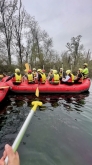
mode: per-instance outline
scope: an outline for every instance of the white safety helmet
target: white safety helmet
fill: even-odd
[[[88,64],[86,63],[83,64],[84,66],[88,66]]]
[[[36,68],[33,68],[33,71],[36,71]]]
[[[71,70],[67,70],[66,73],[67,75],[71,73]]]
[[[83,69],[81,68],[79,68],[79,70],[82,74]]]
[[[40,69],[38,69],[37,72],[41,72],[42,74],[42,70]]]
[[[53,70],[53,73],[56,74],[57,74],[57,70]]]
[[[15,73],[20,73],[20,69],[16,68],[15,71]]]

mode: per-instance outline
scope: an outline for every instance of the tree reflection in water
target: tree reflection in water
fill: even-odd
[[[85,98],[89,96],[89,92],[85,92],[87,93],[77,94],[45,94],[47,95],[43,94],[40,94],[39,98],[37,98],[34,94],[28,95],[18,95],[10,96],[11,103],[14,107],[15,104],[16,107],[20,107],[23,106],[24,108],[28,106],[28,107],[32,107],[31,102],[35,100],[37,100],[42,101],[43,105],[43,106],[38,109],[43,110],[47,109],[45,108],[46,106],[55,108],[62,105],[65,107],[66,107],[67,110],[72,110],[71,107],[71,105],[73,105],[75,110],[79,110],[76,108],[83,107],[84,104],[85,106],[86,101],[85,103]],[[51,104],[48,105],[44,105],[48,103],[49,103]]]
[[[34,94],[26,95],[11,95],[9,96],[7,101],[6,102],[7,104],[0,107],[1,108],[0,115],[0,157],[2,153],[4,146],[6,142],[10,144],[10,146],[13,142],[17,134],[20,129],[20,127],[25,120],[32,106],[31,103],[32,101],[37,100],[42,101],[43,105],[44,106],[40,107],[39,108],[40,111],[49,110],[53,111],[54,110],[58,107],[60,107],[61,110],[72,111],[76,110],[77,111],[82,112],[81,107],[83,107],[86,102],[86,97],[90,96],[89,95],[89,93],[86,93],[82,94],[75,95],[67,94],[62,94],[64,95],[59,94],[47,95],[48,94],[41,95],[38,99]],[[62,107],[64,108],[61,108]]]

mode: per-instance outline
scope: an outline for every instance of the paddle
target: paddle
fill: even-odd
[[[71,63],[71,74],[72,72],[72,61]]]
[[[33,101],[32,103],[33,107],[30,112],[25,121],[22,127],[15,140],[12,146],[14,152],[16,152],[16,150],[17,150],[20,143],[22,139],[29,124],[32,118],[32,117],[38,106],[42,106],[42,102],[38,101]],[[8,157],[6,157],[5,161],[6,165],[7,165],[8,161]]]
[[[39,90],[38,86],[39,86],[39,82],[38,81],[38,85],[35,92],[35,94],[38,98],[39,96]]]
[[[35,94],[38,98],[39,96],[39,88],[37,86]]]
[[[8,87],[10,86],[6,86],[4,87],[0,87],[0,89],[10,88]]]
[[[62,79],[63,77],[63,61],[62,63]]]
[[[25,71],[27,71],[31,68],[30,67],[28,63],[25,63],[25,69],[26,67]]]

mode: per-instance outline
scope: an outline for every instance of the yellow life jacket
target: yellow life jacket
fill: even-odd
[[[14,82],[20,83],[22,79],[21,73],[19,76],[16,72],[15,74],[15,77],[13,79]]]
[[[54,76],[52,80],[54,83],[59,83],[59,74],[54,74]]]
[[[88,68],[84,68],[86,69],[83,69],[82,73],[83,75],[84,80],[86,78],[88,78],[89,71]]]
[[[67,81],[69,83],[74,82],[75,77],[71,72],[70,76],[71,75],[70,79]]]
[[[28,82],[33,82],[33,74],[29,74],[27,75],[28,77]]]
[[[71,73],[72,82],[74,82],[75,76],[72,74]]]
[[[41,79],[41,83],[45,83],[46,81],[46,77],[45,73],[40,73],[42,78]]]

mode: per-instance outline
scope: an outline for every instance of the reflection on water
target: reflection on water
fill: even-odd
[[[91,165],[92,159],[91,152],[92,154],[92,130],[91,128],[92,120],[90,120],[89,111],[91,116],[91,106],[87,113],[87,106],[90,105],[90,100],[88,105],[87,104],[87,99],[91,100],[92,95],[88,92],[83,94],[74,95],[68,94],[63,95],[59,94],[49,95],[40,95],[39,100],[42,101],[43,105],[42,107],[39,107],[32,120],[19,148],[19,151],[22,164],[30,165],[32,161],[32,165],[38,165],[43,163],[45,165],[50,164],[57,165],[61,164],[66,165],[78,165],[76,164],[83,165]],[[0,157],[2,154],[4,145],[7,143],[12,144],[16,136],[20,129],[22,124],[25,120],[32,106],[31,102],[38,99],[34,95],[12,95],[8,97],[7,105],[2,105],[0,113]],[[87,157],[84,157],[86,153]]]

